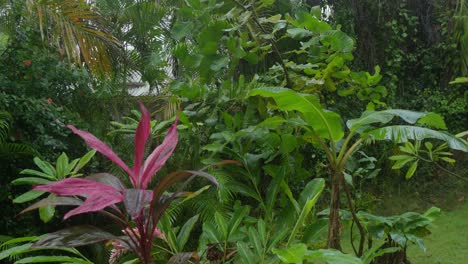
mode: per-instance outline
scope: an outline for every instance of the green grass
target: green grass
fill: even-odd
[[[468,263],[468,203],[466,203],[452,211],[442,213],[439,219],[436,220],[431,228],[432,234],[424,238],[424,240],[427,250],[424,252],[416,246],[411,246],[408,250],[409,259],[414,264],[461,264]]]

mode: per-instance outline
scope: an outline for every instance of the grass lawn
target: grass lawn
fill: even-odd
[[[468,263],[468,203],[466,203],[452,211],[447,212],[443,212],[440,218],[436,220],[431,228],[432,234],[424,238],[424,240],[427,250],[425,253],[416,246],[411,246],[408,251],[410,261],[414,264],[463,264]]]

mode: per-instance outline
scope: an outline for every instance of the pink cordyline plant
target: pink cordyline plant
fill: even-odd
[[[126,236],[118,237],[92,226],[75,227],[47,234],[34,244],[38,247],[76,246],[108,240],[114,240],[125,246],[136,254],[142,263],[152,263],[151,252],[153,239],[162,235],[157,228],[157,224],[172,200],[182,193],[181,191],[194,176],[202,176],[217,184],[216,180],[210,175],[202,171],[180,171],[172,173],[161,179],[154,190],[147,190],[148,186],[156,172],[161,168],[172,154],[178,142],[178,134],[177,129],[178,117],[170,128],[163,142],[143,161],[145,145],[150,133],[150,114],[144,105],[140,102],[141,118],[136,131],[133,169],[128,167],[112,150],[108,145],[104,143],[88,132],[80,130],[71,125],[68,126],[73,132],[85,140],[88,146],[96,150],[122,168],[129,176],[132,188],[125,188],[121,181],[111,174],[101,173],[84,178],[69,178],[45,185],[35,186],[35,190],[50,192],[59,196],[46,198],[27,208],[23,212],[49,205],[80,205],[64,215],[64,219],[83,213],[94,212],[99,212],[111,218],[120,225]],[[180,189],[169,196],[166,191],[176,183],[186,178],[189,178]],[[120,202],[124,204],[124,211],[119,206]],[[221,163],[234,163],[229,160]],[[76,197],[85,197],[84,201]]]

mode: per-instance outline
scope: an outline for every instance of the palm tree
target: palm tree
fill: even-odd
[[[37,0],[0,0],[0,32],[11,37],[22,30],[28,25],[34,28],[39,28],[43,42],[56,48],[62,57],[66,57],[70,63],[73,63],[79,66],[86,66],[90,71],[98,76],[109,75],[112,71],[113,60],[120,51],[120,43],[109,31],[105,25],[105,19],[98,11],[94,5],[85,0],[47,0],[43,1]]]

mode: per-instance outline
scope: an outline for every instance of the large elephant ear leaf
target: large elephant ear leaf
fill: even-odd
[[[55,232],[43,235],[38,241],[33,244],[33,247],[40,248],[47,248],[70,247],[74,247],[91,244],[107,240],[115,239],[117,237],[107,232],[92,226],[76,226],[69,228],[65,229]]]
[[[365,126],[378,123],[382,124],[386,124],[390,122],[395,117],[399,117],[409,124],[413,124],[418,123],[430,127],[438,129],[446,129],[445,123],[440,115],[432,112],[428,113],[397,109],[388,109],[390,110],[378,111],[367,111],[363,113],[361,117],[356,119],[352,119],[347,122],[347,126],[350,130],[355,131]]]
[[[368,135],[373,139],[378,140],[390,140],[399,143],[408,142],[406,141],[413,140],[436,139],[441,140],[447,143],[450,148],[464,152],[468,152],[468,145],[466,141],[462,139],[444,132],[434,130],[426,128],[413,126],[408,126],[399,125],[395,126],[389,126],[375,129],[366,133]]]
[[[265,87],[252,90],[248,95],[249,97],[258,95],[263,97],[272,98],[275,102],[278,108],[283,111],[297,111],[303,114],[304,119],[314,130],[320,137],[334,141],[338,141],[342,139],[344,135],[344,132],[341,125],[341,119],[340,115],[334,112],[324,110],[320,104],[318,98],[312,95],[306,95],[297,93],[289,89],[277,87]]]

